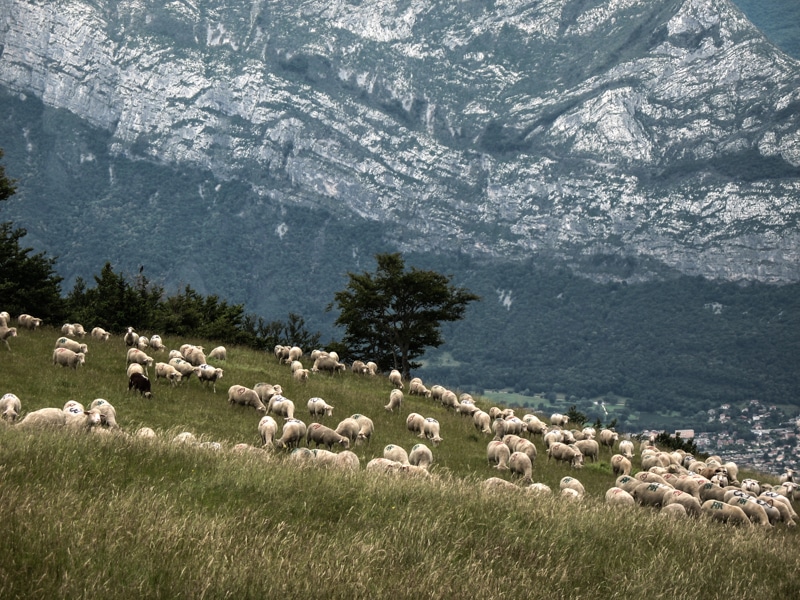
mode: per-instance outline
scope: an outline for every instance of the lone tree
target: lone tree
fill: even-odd
[[[349,282],[345,290],[334,295],[340,314],[335,323],[345,328],[344,342],[351,351],[376,362],[381,370],[399,369],[405,379],[409,379],[411,369],[420,367],[413,360],[422,355],[427,347],[439,347],[443,342],[440,327],[442,321],[456,321],[462,318],[469,303],[480,299],[464,288],[455,287],[450,284],[451,277],[432,271],[413,268],[406,272],[404,260],[399,253],[376,255],[377,269],[376,273],[348,274]],[[333,308],[333,302],[327,309]]]

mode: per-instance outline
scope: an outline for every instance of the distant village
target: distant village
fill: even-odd
[[[777,406],[764,404],[758,400],[751,400],[743,407],[738,408],[728,404],[723,404],[717,409],[708,410],[708,430],[699,432],[692,429],[675,431],[683,439],[694,439],[698,451],[710,455],[718,455],[727,460],[732,460],[739,466],[778,476],[788,469],[800,471],[800,417],[789,418]]]

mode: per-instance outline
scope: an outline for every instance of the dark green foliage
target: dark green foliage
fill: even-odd
[[[350,274],[347,288],[334,296],[340,312],[335,324],[345,327],[344,343],[353,351],[376,362],[381,370],[398,369],[407,380],[411,369],[421,366],[413,361],[424,353],[425,348],[440,346],[443,342],[440,327],[441,321],[455,321],[462,318],[468,304],[480,298],[465,289],[450,285],[450,278],[434,271],[417,269],[405,270],[405,261],[399,253],[376,255],[377,269],[375,273]]]
[[[22,228],[13,228],[12,223],[0,223],[0,307],[14,316],[24,312],[42,319],[46,322],[53,323],[63,319],[63,305],[60,295],[60,284],[62,279],[54,270],[55,258],[48,257],[44,252],[32,254],[32,248],[21,247],[20,240],[28,233]]]
[[[587,421],[587,416],[583,413],[579,411],[575,405],[571,405],[565,416],[569,417],[569,421],[575,427],[580,429]]]
[[[15,181],[6,176],[4,166],[0,163],[0,201],[8,200],[16,191],[15,185]],[[0,159],[3,159],[3,152],[0,148]]]
[[[698,450],[693,439],[683,440],[677,431],[674,436],[665,431],[663,431],[657,435],[654,444],[659,448],[667,448],[673,450],[683,450],[690,454],[696,455]]]

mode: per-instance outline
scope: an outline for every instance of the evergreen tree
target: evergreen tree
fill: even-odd
[[[341,311],[335,323],[344,327],[346,331],[343,341],[353,354],[375,361],[382,370],[393,368],[400,370],[404,378],[409,379],[411,369],[421,366],[413,360],[422,355],[426,347],[439,347],[443,342],[440,329],[441,321],[455,321],[462,318],[469,303],[480,298],[465,289],[452,286],[448,277],[432,271],[413,268],[406,272],[404,260],[399,253],[376,255],[377,269],[376,273],[348,274],[349,282],[346,289],[335,294],[335,302]]]

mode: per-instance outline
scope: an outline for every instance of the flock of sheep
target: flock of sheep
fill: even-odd
[[[738,480],[738,466],[714,456],[702,461],[682,451],[662,452],[649,439],[639,442],[642,470],[631,475],[634,443],[609,429],[570,429],[567,416],[553,413],[547,423],[532,413],[517,418],[512,409],[495,407],[483,411],[469,394],[458,394],[439,385],[425,386],[420,378],[413,378],[406,387],[410,395],[424,397],[471,421],[477,433],[487,436],[486,455],[488,467],[509,473],[510,479],[489,476],[484,483],[486,488],[528,493],[554,493],[547,485],[532,481],[538,451],[533,439],[541,439],[547,458],[579,471],[586,461],[598,462],[602,448],[608,453],[615,481],[605,494],[605,501],[613,506],[651,506],[666,515],[685,517],[705,516],[733,524],[773,526],[779,523],[792,527],[799,520],[792,501],[800,500],[800,488],[793,472],[787,472],[776,487],[750,479]],[[284,396],[280,384],[258,383],[252,388],[235,383],[228,388],[228,403],[251,407],[262,415],[257,426],[261,447],[237,443],[235,451],[287,451],[291,460],[324,467],[360,469],[360,460],[353,450],[355,445],[369,442],[375,430],[374,421],[361,413],[340,420],[334,428],[321,422],[332,417],[334,408],[319,396],[307,400],[308,424],[295,415],[295,403]],[[153,394],[149,370],[175,387],[193,376],[216,392],[216,382],[223,378],[224,369],[210,365],[207,360],[226,361],[228,351],[220,345],[207,355],[202,347],[189,344],[168,352],[168,362],[159,362],[146,352],[167,352],[159,335],[144,337],[129,328],[125,335],[128,388],[150,399]],[[411,411],[406,418],[406,430],[421,440],[407,451],[399,444],[387,444],[381,456],[367,461],[366,470],[431,477],[435,449],[444,442],[439,421]],[[59,427],[75,431],[119,432],[114,406],[99,397],[87,409],[72,399],[61,408],[47,408],[30,412],[16,425],[20,428]],[[274,353],[279,363],[289,365],[292,379],[300,383],[319,373],[337,374],[349,370],[336,353],[315,349],[310,356],[312,368],[303,366],[303,350],[296,346],[275,346]],[[80,324],[64,324],[53,351],[53,365],[76,369],[83,364],[89,347],[81,341],[87,334]],[[392,386],[385,410],[392,413],[402,408],[406,386],[399,372],[393,369],[387,378]],[[21,413],[21,401],[12,392],[0,397],[0,417],[14,423]],[[586,491],[577,477],[568,474],[560,480],[558,494],[569,499],[581,499]],[[376,376],[379,371],[373,362],[354,361],[349,369],[355,375]],[[6,343],[17,334],[7,313],[0,313],[0,338]],[[19,328],[36,329],[42,320],[22,314],[18,319]],[[110,334],[97,326],[88,334],[92,340],[108,341]],[[193,433],[185,432],[173,438],[176,443],[199,444]],[[151,428],[141,428],[135,435],[155,437]],[[219,444],[205,442],[207,447],[220,448]]]

